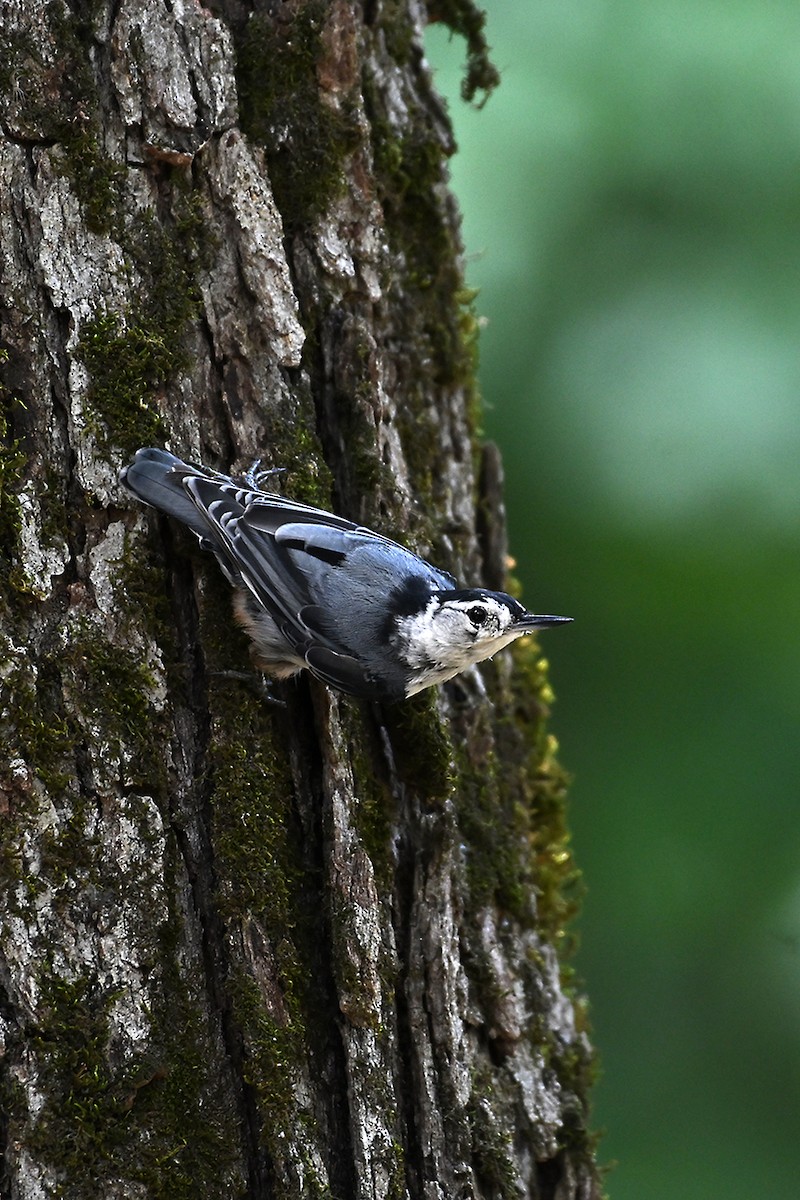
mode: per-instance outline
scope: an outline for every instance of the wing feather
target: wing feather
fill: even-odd
[[[316,643],[307,650],[305,658],[310,670],[320,679],[338,689],[366,699],[401,699],[404,693],[402,689],[395,695],[389,695],[385,684],[379,684],[366,673],[362,664],[354,657],[331,650]]]

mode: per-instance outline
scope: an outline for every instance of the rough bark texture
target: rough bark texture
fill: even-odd
[[[475,322],[460,271],[457,216],[445,182],[452,137],[420,50],[425,7],[415,0],[217,0],[21,0],[3,4],[0,37],[0,225],[3,386],[0,396],[0,691],[2,1197],[54,1197],[581,1198],[598,1195],[585,1116],[591,1057],[578,1006],[558,962],[572,874],[562,808],[563,783],[546,732],[546,668],[531,643],[442,689],[385,711],[335,695],[308,679],[279,688],[281,709],[223,671],[249,667],[224,582],[187,535],[133,504],[117,484],[117,471],[137,446],[157,443],[227,470],[262,461],[288,467],[285,489],[398,537],[466,580],[502,585],[505,573],[501,477],[495,453],[479,446],[473,385]],[[475,12],[456,2],[436,6],[469,40],[472,81],[489,78]]]

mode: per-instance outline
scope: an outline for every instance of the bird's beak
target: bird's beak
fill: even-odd
[[[537,629],[573,622],[573,618],[560,616],[548,615],[539,615],[527,613],[516,619],[513,626],[515,630],[531,631]]]

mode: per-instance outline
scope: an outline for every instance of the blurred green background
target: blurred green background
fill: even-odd
[[[488,432],[504,449],[512,547],[531,607],[574,615],[575,626],[542,637],[558,699],[552,723],[574,781],[570,808],[577,857],[587,884],[577,965],[589,991],[603,1074],[596,1089],[595,1125],[606,1129],[601,1158],[619,1162],[606,1183],[613,1200],[792,1200],[800,1194],[800,754],[798,517],[800,512],[800,5],[750,0],[488,0],[487,34],[504,81],[480,113],[458,100],[465,45],[432,26],[425,41],[439,89],[447,96],[460,147],[451,174],[463,210],[469,281],[480,288],[482,382]]]

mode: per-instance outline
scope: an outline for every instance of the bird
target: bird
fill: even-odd
[[[120,483],[138,499],[184,524],[196,535],[202,548],[211,551],[234,590],[234,617],[252,639],[251,655],[256,669],[281,680],[305,670],[334,689],[364,699],[395,703],[446,681],[535,630],[571,622],[571,617],[533,614],[509,594],[480,588],[459,588],[454,577],[386,537],[329,512],[262,490],[259,484],[273,471],[258,471],[259,462],[242,477],[230,477],[157,448],[141,448],[120,474]]]

